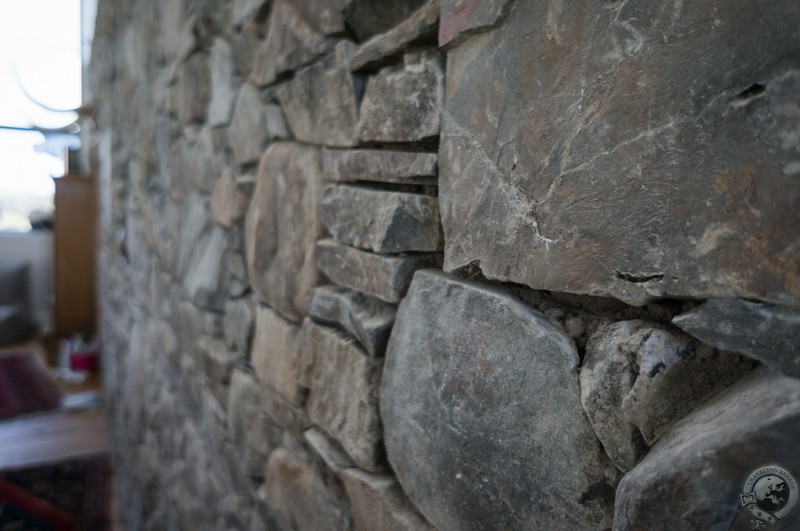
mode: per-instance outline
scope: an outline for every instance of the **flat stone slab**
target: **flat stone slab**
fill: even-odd
[[[246,252],[249,279],[257,298],[291,321],[300,322],[304,315],[303,306],[310,289],[321,281],[320,275],[316,268],[314,250],[315,241],[324,234],[324,228],[316,211],[322,186],[320,152],[317,148],[291,143],[276,143],[270,145],[261,161],[258,179],[249,209],[245,226]]]
[[[396,306],[385,302],[360,292],[340,287],[328,285],[315,288],[311,290],[306,306],[306,310],[310,316],[319,321],[337,325],[351,333],[372,356],[382,356],[395,318]]]
[[[446,244],[444,267],[448,272],[476,264],[487,278],[525,284],[533,288],[615,297],[638,306],[657,297],[742,298],[795,306],[800,303],[800,212],[797,93],[800,89],[800,55],[795,53],[800,23],[800,5],[785,3],[753,18],[750,3],[743,0],[664,5],[633,2],[564,3],[517,0],[511,13],[496,29],[470,38],[447,53],[447,91],[440,148],[440,200]],[[448,1],[445,5],[496,6],[504,2]]]
[[[247,211],[248,201],[249,197],[245,196],[238,187],[231,169],[226,168],[217,182],[214,188],[210,201],[210,212],[215,221],[225,228],[230,228],[242,221]]]
[[[680,421],[620,483],[616,494],[614,530],[643,529],[729,529],[743,517],[745,526],[736,526],[732,529],[750,529],[754,514],[742,505],[742,496],[754,490],[746,485],[749,476],[765,465],[773,465],[788,471],[796,481],[800,471],[800,457],[796,444],[800,437],[800,381],[765,369],[759,369],[741,380]],[[796,529],[800,524],[800,508],[796,507],[780,521],[779,529]],[[763,495],[770,493],[758,490],[754,495],[755,509],[763,514],[775,512]],[[784,495],[791,491],[786,485]]]
[[[672,322],[686,332],[715,347],[740,353],[757,360],[785,374],[800,378],[800,308],[787,308],[769,304],[764,304],[729,298],[711,300],[689,312],[676,316]]]
[[[437,184],[437,154],[433,153],[357,149],[351,150],[323,149],[323,165],[326,178],[332,181],[345,182],[373,182],[424,185]]]
[[[603,453],[582,408],[578,380],[578,354],[570,338],[543,315],[503,292],[431,271],[419,271],[400,307],[388,346],[381,389],[381,408],[388,459],[406,493],[430,522],[440,529],[577,529],[610,527],[617,471]]]
[[[438,200],[432,196],[420,194],[374,189],[354,185],[334,184],[323,188],[319,205],[319,215],[333,237],[337,240],[348,245],[379,253],[422,252],[440,252],[443,247],[442,233],[439,218]]]
[[[300,334],[301,328],[285,320],[268,307],[259,306],[256,311],[255,333],[251,355],[251,363],[254,368],[259,379],[292,404],[302,406],[305,399],[305,393],[299,381],[300,369]]]
[[[326,239],[317,242],[316,247],[317,262],[321,270],[332,282],[373,296],[390,303],[400,302],[406,291],[415,270],[430,267],[437,267],[440,263],[441,255],[437,253],[416,254],[405,256],[386,256],[359,250],[339,243],[334,240]]]
[[[302,332],[303,366],[302,379],[309,389],[307,407],[309,419],[338,441],[357,465],[368,470],[379,470],[383,459],[381,422],[378,410],[378,390],[383,361],[368,355],[354,341],[335,329],[317,324],[310,319],[305,319]]]

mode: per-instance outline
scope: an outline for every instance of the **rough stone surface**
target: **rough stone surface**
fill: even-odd
[[[436,51],[405,55],[403,66],[384,68],[369,80],[361,107],[358,129],[361,141],[392,142],[417,142],[436,137],[439,133],[442,108],[444,96],[444,74],[441,56]]]
[[[258,378],[292,404],[302,406],[305,399],[305,393],[299,382],[300,367],[298,363],[300,346],[299,342],[300,328],[286,321],[268,307],[258,306],[256,313],[256,321],[251,358],[251,363],[255,369]]]
[[[362,45],[350,61],[350,69],[355,70],[372,67],[398,56],[411,44],[428,39],[434,34],[439,20],[440,6],[440,0],[430,0],[398,25],[386,33],[375,36]]]
[[[337,325],[352,334],[372,356],[382,356],[395,318],[396,306],[359,292],[344,288],[333,286],[322,286],[311,290],[306,306],[306,310],[310,316],[319,321]]]
[[[216,38],[211,49],[209,69],[210,73],[211,93],[207,113],[208,118],[207,123],[212,126],[226,125],[230,122],[234,99],[236,95],[233,85],[233,77],[234,71],[233,54],[230,44],[221,38]]]
[[[738,299],[720,299],[708,301],[703,305],[687,313],[675,317],[672,322],[686,332],[717,348],[738,352],[763,363],[790,376],[800,377],[800,309],[751,302]]]
[[[304,303],[311,288],[319,282],[319,275],[315,263],[315,241],[323,235],[323,227],[318,217],[317,206],[321,189],[321,166],[319,149],[288,143],[271,144],[261,160],[257,185],[251,203],[246,222],[246,251],[250,282],[257,297],[288,319],[297,322],[302,320]]]
[[[232,169],[226,168],[223,172],[221,177],[217,181],[210,200],[210,212],[215,221],[225,228],[230,228],[237,224],[244,219],[247,209],[249,198],[242,193],[236,183]]]
[[[304,366],[303,380],[309,388],[307,407],[309,419],[341,443],[343,448],[359,467],[369,470],[378,470],[383,457],[381,421],[378,412],[378,389],[383,361],[368,355],[350,339],[332,328],[323,326],[306,319],[303,324],[302,343]]]
[[[271,3],[271,0],[235,0],[231,17],[232,25],[239,26],[246,22],[256,15],[264,6]]]
[[[189,182],[204,193],[211,193],[226,167],[226,158],[223,151],[228,148],[226,128],[213,128],[209,126],[204,126],[199,131],[196,136],[192,135],[190,142],[190,148],[189,159],[186,163],[185,170],[188,174]]]
[[[267,458],[271,451],[279,446],[281,438],[282,431],[266,413],[261,405],[263,392],[260,384],[253,373],[236,367],[233,372],[230,385],[230,393],[228,401],[228,431],[234,445],[242,460],[242,465],[249,476],[258,477],[263,477],[266,469]]]
[[[355,466],[352,460],[336,441],[331,438],[322,430],[316,427],[313,427],[306,431],[304,435],[305,440],[308,444],[320,458],[327,468],[336,474],[340,474],[344,470]]]
[[[427,195],[372,189],[353,185],[333,184],[323,189],[319,205],[319,215],[328,230],[335,239],[348,245],[379,253],[424,252],[441,251],[443,246],[437,198]]]
[[[279,448],[271,454],[268,462],[265,482],[259,491],[264,499],[274,508],[282,529],[349,530],[352,525],[350,512],[343,496],[324,482],[323,478],[308,459],[296,455],[284,448]]]
[[[255,316],[255,304],[250,297],[245,297],[238,299],[230,300],[225,303],[225,310],[224,333],[228,346],[245,356],[249,356],[253,335]]]
[[[390,475],[370,473],[356,468],[352,468],[343,472],[342,477],[346,491],[351,503],[351,511],[356,531],[365,531],[373,529],[379,529],[383,531],[434,531],[433,527],[421,516],[405,495],[394,477]]]
[[[340,150],[324,149],[323,154],[323,165],[326,178],[333,181],[344,182],[372,182],[427,185],[437,183],[437,155],[433,153],[410,152],[377,150]]]
[[[444,46],[449,44],[452,46],[458,42],[457,37],[470,35],[496,26],[507,16],[514,2],[510,0],[441,0],[441,17],[439,31],[439,45]]]
[[[261,404],[268,415],[279,426],[292,436],[296,440],[302,440],[305,432],[311,425],[305,410],[293,405],[285,400],[277,393],[265,385],[262,390],[262,400]]]
[[[356,81],[349,71],[349,61],[355,50],[355,45],[345,41],[336,46],[335,52],[323,60],[296,73],[293,79],[281,87],[278,96],[289,127],[297,140],[313,144],[344,147],[355,145],[358,134],[358,108],[357,95],[360,91]]]
[[[363,41],[376,34],[385,32],[411,15],[424,4],[426,0],[399,0],[388,3],[381,0],[351,0],[344,12],[347,24],[359,40]]]
[[[204,335],[200,340],[198,346],[203,355],[204,371],[206,375],[209,389],[216,400],[224,407],[226,406],[228,397],[230,380],[236,358],[236,354],[230,351],[224,342]]]
[[[582,401],[592,424],[612,459],[622,470],[628,470],[642,455],[638,436],[625,423],[635,426],[647,444],[652,445],[668,428],[670,424],[753,368],[753,362],[735,354],[717,351],[682,333],[643,321],[619,321],[598,331],[588,342],[581,377]]]
[[[386,256],[362,251],[327,239],[318,241],[316,245],[317,261],[320,269],[332,282],[376,297],[386,302],[397,303],[404,296],[414,272],[418,269],[438,266],[442,256],[435,253],[417,254],[405,256]]]
[[[303,1],[275,0],[272,10],[266,39],[257,52],[251,78],[256,85],[261,86],[267,85],[275,81],[282,75],[300,68],[333,49],[333,43],[301,12],[303,5],[311,2]]]
[[[381,393],[381,407],[388,458],[407,495],[438,529],[475,529],[498,528],[531,529],[576,529],[609,527],[617,471],[604,455],[581,406],[577,372],[578,356],[573,342],[544,316],[502,292],[430,271],[416,273],[408,295],[400,306],[387,350]]]
[[[749,529],[754,517],[741,505],[740,497],[748,476],[762,466],[773,464],[784,468],[796,478],[800,471],[800,458],[795,444],[800,436],[800,381],[760,368],[741,380],[680,421],[620,483],[616,494],[614,530],[637,529],[669,530],[676,529],[730,529],[740,512],[744,513],[746,526],[733,529]],[[781,523],[780,529],[795,529],[800,523],[800,511],[796,509]]]
[[[202,53],[195,53],[186,60],[181,69],[176,83],[170,94],[171,104],[176,110],[180,122],[185,125],[203,121],[206,116],[206,112],[209,102],[211,89],[208,56]]]
[[[262,156],[264,147],[267,140],[267,131],[266,120],[263,110],[263,106],[257,89],[249,83],[245,83],[240,90],[236,103],[231,124],[228,130],[229,141],[237,162],[241,165],[256,162]]]
[[[800,303],[800,280],[797,227],[800,223],[800,196],[797,192],[798,116],[795,96],[800,88],[800,57],[795,52],[800,30],[800,6],[793,3],[772,6],[755,20],[749,3],[717,1],[687,4],[545,2],[526,0],[513,2],[513,14],[496,30],[473,38],[447,53],[447,91],[440,151],[440,199],[446,243],[445,270],[453,271],[478,262],[484,276],[543,289],[612,296],[637,305],[661,296],[702,298],[737,297],[790,305]],[[707,31],[688,31],[703,26]]]

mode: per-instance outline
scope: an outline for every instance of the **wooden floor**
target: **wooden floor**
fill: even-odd
[[[102,451],[110,449],[106,427],[105,410],[101,407],[84,410],[57,410],[35,414],[14,419],[0,421],[0,471],[25,468],[45,463],[62,461],[69,458]],[[48,340],[34,339],[27,342],[0,348],[0,356],[11,351],[23,349],[27,350],[49,368],[55,367],[57,359],[53,343]],[[100,392],[101,388],[100,375],[94,375],[82,383],[73,384],[61,381],[57,382],[65,396],[89,392]],[[112,497],[113,530],[122,530],[116,505],[116,499]]]

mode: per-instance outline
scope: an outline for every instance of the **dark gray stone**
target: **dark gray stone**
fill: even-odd
[[[433,527],[421,516],[413,505],[404,494],[397,481],[392,475],[371,473],[356,468],[352,468],[343,472],[341,476],[348,496],[350,500],[354,526],[357,531],[365,531],[373,529],[379,529],[383,531],[434,531]]]
[[[379,253],[422,252],[441,252],[443,245],[437,198],[428,195],[391,191],[377,190],[353,185],[333,184],[323,189],[319,205],[320,217],[333,237],[342,243]]]
[[[386,256],[362,251],[327,239],[318,241],[316,245],[317,264],[322,271],[332,282],[376,297],[386,302],[396,303],[404,296],[414,272],[418,269],[429,267],[437,267],[440,263],[441,255],[437,253],[416,254],[405,256]]]
[[[428,185],[437,183],[437,155],[433,153],[410,152],[379,150],[341,150],[323,149],[323,165],[326,178],[333,181],[344,182],[373,182]]]
[[[740,497],[745,491],[745,482],[754,471],[766,465],[776,465],[788,471],[796,478],[800,472],[800,457],[795,444],[800,436],[800,381],[760,368],[741,380],[680,421],[620,483],[616,494],[614,530],[639,529],[665,530],[682,529],[731,529],[742,514],[746,526],[733,529],[752,529],[753,516],[742,504]],[[780,529],[795,529],[800,523],[800,511],[796,509],[780,523]]]
[[[441,0],[441,17],[439,31],[439,46],[456,45],[460,40],[456,37],[468,36],[497,26],[509,12],[514,3],[510,0]]]
[[[305,432],[311,425],[305,410],[289,403],[285,400],[276,392],[267,386],[262,387],[261,405],[269,417],[296,440],[303,440]]]
[[[226,301],[225,308],[224,333],[228,346],[238,352],[245,357],[249,357],[254,328],[255,312],[255,304],[250,297],[246,297],[238,299]]]
[[[800,377],[800,309],[764,304],[729,298],[710,300],[703,305],[673,319],[674,324],[695,337],[717,348],[738,352],[763,363],[774,369],[795,377]]]
[[[322,430],[316,427],[312,427],[304,433],[304,439],[319,457],[328,469],[338,475],[345,470],[355,466],[352,460],[336,441],[329,436]]]
[[[618,473],[602,451],[581,406],[577,370],[579,359],[573,342],[546,317],[503,292],[431,271],[418,271],[400,309],[388,345],[380,397],[388,459],[406,493],[430,522],[440,529],[563,529],[608,528],[611,523],[612,501]]]
[[[266,469],[267,458],[270,452],[279,446],[282,432],[278,425],[267,415],[262,404],[263,398],[262,386],[251,372],[237,368],[232,372],[230,387],[230,394],[228,400],[228,432],[240,458],[246,474],[253,477],[263,477]]]
[[[344,288],[333,286],[322,286],[311,290],[306,306],[306,310],[310,316],[319,321],[337,325],[351,333],[372,356],[382,356],[396,313],[396,306],[359,292]]]
[[[426,0],[398,0],[391,2],[386,2],[382,0],[350,0],[344,12],[346,21],[348,26],[361,42],[377,34],[385,32],[411,15],[424,4]]]
[[[345,41],[336,46],[335,52],[323,60],[296,73],[292,80],[281,86],[278,97],[285,114],[288,125],[297,140],[313,144],[343,147],[356,145],[358,135],[357,124],[358,118],[357,85],[349,70],[349,61],[355,50],[355,44]]]
[[[258,299],[269,305],[287,319],[297,322],[302,320],[304,303],[311,288],[321,281],[315,262],[315,241],[325,233],[317,212],[322,180],[319,149],[290,143],[275,143],[268,148],[261,161],[258,180],[248,213],[245,229],[247,262],[250,282]]]
[[[440,203],[445,234],[445,270],[452,271],[476,264],[487,278],[526,284],[534,288],[615,297],[637,305],[659,297],[744,298],[789,305],[800,303],[800,274],[796,267],[800,220],[800,195],[797,188],[797,139],[799,111],[795,99],[800,86],[800,55],[794,53],[800,33],[800,4],[783,4],[754,19],[750,3],[743,0],[670,5],[629,2],[546,2],[518,0],[503,24],[489,33],[474,36],[447,54],[447,92],[440,149]],[[703,26],[707,31],[686,30]]]
[[[269,26],[266,39],[257,51],[251,79],[257,86],[265,86],[275,81],[282,75],[296,70],[308,64],[318,57],[333,50],[334,43],[308,19],[302,9],[307,1],[275,0],[270,16]]]
[[[439,135],[440,122],[444,96],[444,74],[441,56],[436,50],[420,53],[406,54],[403,66],[384,68],[368,81],[363,103],[360,110],[359,135],[362,141],[391,142],[416,142],[431,139]]]
[[[418,42],[428,40],[434,35],[438,25],[440,9],[440,0],[429,0],[405,20],[388,32],[375,36],[362,45],[350,61],[350,68],[355,71],[364,68],[371,68],[401,55],[403,51],[411,45]]]
[[[284,448],[279,448],[270,455],[264,484],[259,490],[259,494],[274,510],[282,529],[347,531],[352,527],[351,517],[345,498],[337,491],[325,483],[322,477],[307,456],[298,456]]]
[[[207,385],[212,394],[222,407],[226,407],[228,398],[230,380],[236,358],[236,354],[228,349],[226,344],[222,341],[206,336],[200,338],[198,345],[199,350],[202,352],[203,358],[204,371],[207,381]]]
[[[275,391],[284,399],[293,405],[302,406],[305,399],[305,393],[299,381],[300,366],[299,362],[300,354],[300,327],[286,321],[268,307],[258,306],[256,313],[256,321],[251,358],[251,363],[254,368],[259,379]]]
[[[341,443],[342,447],[359,467],[369,470],[379,470],[383,459],[381,422],[378,410],[378,389],[383,361],[368,355],[350,338],[346,337],[335,329],[317,324],[310,319],[305,319],[302,331],[302,346],[303,364],[301,380],[309,389],[306,408],[311,421]]]

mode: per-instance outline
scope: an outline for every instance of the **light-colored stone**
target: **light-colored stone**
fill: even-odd
[[[350,61],[350,69],[357,70],[375,66],[399,56],[412,44],[429,39],[435,32],[438,27],[440,8],[440,0],[428,0],[425,4],[398,25],[387,32],[373,37],[362,45]]]
[[[230,122],[234,99],[236,95],[233,85],[233,77],[234,71],[233,54],[230,44],[221,38],[216,38],[210,52],[210,63],[209,68],[210,72],[211,94],[207,112],[208,119],[207,123],[212,126],[226,125]]]
[[[215,186],[210,201],[210,208],[211,214],[217,223],[226,228],[230,228],[240,222],[244,218],[248,204],[248,198],[239,189],[234,178],[233,172],[230,168],[226,168]]]
[[[203,53],[195,53],[187,59],[180,69],[177,81],[170,92],[171,107],[176,110],[180,122],[184,125],[189,125],[201,122],[205,120],[210,97],[211,88],[208,55]]]
[[[382,360],[370,356],[356,345],[354,341],[332,328],[323,326],[306,319],[302,330],[303,372],[301,379],[309,389],[307,408],[309,419],[338,441],[355,463],[362,468],[369,470],[379,470],[383,457],[381,439],[382,434],[380,417],[378,413],[378,394],[382,365]]]
[[[232,24],[235,26],[240,26],[249,21],[260,11],[271,4],[271,0],[235,0],[233,6],[231,18]]]
[[[251,356],[251,363],[255,369],[258,378],[292,404],[302,406],[305,399],[305,393],[299,382],[299,375],[300,367],[299,362],[300,350],[299,337],[301,329],[282,318],[268,307],[259,306],[256,311],[255,333]]]
[[[236,103],[232,120],[228,130],[229,141],[236,160],[241,165],[256,162],[262,155],[268,137],[266,119],[264,113],[264,108],[257,90],[252,84],[245,83],[239,93]]]
[[[347,531],[352,527],[351,516],[344,497],[325,483],[322,477],[308,458],[299,457],[283,447],[273,451],[269,458],[264,484],[259,490],[259,494],[274,510],[283,529]]]
[[[432,139],[439,135],[441,115],[444,99],[444,75],[442,59],[437,51],[406,55],[402,66],[385,68],[369,80],[361,107],[358,127],[360,140],[379,142],[415,142]]]
[[[327,239],[318,241],[316,245],[317,262],[321,270],[332,282],[373,296],[390,303],[397,303],[404,296],[414,272],[419,269],[439,266],[442,256],[437,253],[416,254],[405,256],[386,256],[362,251]]]
[[[620,483],[616,493],[614,530],[733,529],[753,529],[754,516],[742,503],[740,496],[746,493],[745,483],[752,473],[765,465],[776,465],[790,472],[796,480],[800,466],[800,457],[795,444],[800,436],[800,381],[760,368],[741,380],[680,421]],[[794,529],[800,526],[800,510],[796,508],[773,528]],[[768,512],[768,500],[761,499],[762,514]]]
[[[345,489],[350,500],[355,531],[366,531],[374,529],[379,529],[383,531],[434,531],[434,529],[419,513],[403,492],[397,481],[392,475],[370,473],[356,468],[352,468],[342,473]]]
[[[674,318],[672,322],[686,332],[717,348],[738,352],[761,362],[774,369],[794,377],[800,377],[800,308],[787,308],[769,304],[763,304],[736,299],[708,300],[704,305]]]
[[[304,439],[308,444],[320,458],[327,468],[338,475],[343,471],[347,469],[355,466],[352,460],[336,441],[329,436],[322,430],[316,427],[312,427],[304,433]]]
[[[396,306],[359,292],[344,288],[333,286],[323,286],[312,289],[306,304],[306,310],[311,317],[321,322],[337,325],[351,333],[372,356],[382,356],[396,313]]]
[[[405,492],[430,522],[440,529],[580,529],[609,527],[618,472],[602,451],[581,406],[577,371],[579,360],[575,346],[565,333],[541,314],[506,293],[431,271],[419,271],[399,308],[396,323],[389,340],[381,389],[381,411],[387,456]]]
[[[428,195],[373,189],[354,185],[332,184],[323,189],[319,205],[320,217],[333,237],[338,241],[348,245],[379,253],[424,252],[440,252],[443,245],[437,198]]]
[[[360,92],[357,82],[349,71],[349,61],[355,50],[355,45],[344,40],[336,47],[335,52],[319,62],[295,73],[293,79],[281,86],[278,96],[289,127],[297,140],[312,144],[339,147],[348,147],[356,144],[358,135],[358,105],[357,96]]]
[[[437,155],[433,153],[359,149],[351,150],[323,149],[323,165],[326,178],[333,181],[344,182],[374,182],[419,185],[437,184]]]
[[[316,211],[322,182],[319,149],[290,143],[277,143],[270,146],[261,160],[258,180],[248,213],[246,225],[246,255],[250,282],[258,299],[268,304],[286,318],[296,322],[301,321],[304,314],[303,306],[311,288],[320,283],[320,276],[315,263],[315,242],[325,231]]]
[[[789,265],[798,263],[800,200],[796,183],[797,138],[799,113],[795,96],[800,88],[800,56],[794,53],[800,10],[788,3],[754,19],[746,1],[672,4],[544,2],[516,0],[511,15],[493,31],[470,38],[447,54],[447,91],[440,148],[440,204],[446,244],[444,269],[451,272],[476,264],[486,278],[525,284],[533,288],[615,297],[637,306],[658,298],[710,298],[735,297],[796,306],[800,300],[800,271]],[[708,31],[687,32],[685,28],[702,26]]]

